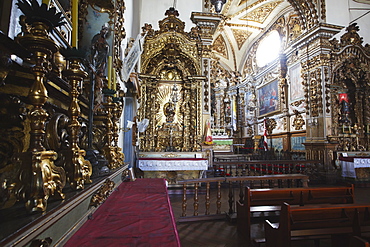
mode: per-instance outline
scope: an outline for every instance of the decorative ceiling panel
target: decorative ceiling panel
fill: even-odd
[[[263,24],[267,18],[271,13],[279,4],[283,2],[283,0],[281,0],[279,1],[271,2],[264,5],[256,9],[250,13],[245,14],[240,20],[248,21],[252,21],[257,22],[261,24]]]
[[[221,55],[225,58],[228,59],[228,55],[226,43],[224,37],[221,35],[219,35],[215,40],[213,44],[213,50],[220,54]]]
[[[232,29],[233,34],[235,39],[237,43],[238,48],[240,51],[240,49],[248,38],[250,37],[251,33],[251,32],[245,30],[239,29]]]

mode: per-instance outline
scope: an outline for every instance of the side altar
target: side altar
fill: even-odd
[[[341,170],[342,176],[344,179],[356,182],[370,182],[370,152],[338,152],[337,165],[338,163]]]
[[[194,179],[201,178],[206,170],[208,169],[209,161],[208,154],[205,152],[141,152],[137,161],[137,167],[144,172],[144,178],[165,178],[171,184],[176,184],[178,180]]]

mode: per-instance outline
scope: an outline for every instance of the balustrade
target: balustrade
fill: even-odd
[[[182,203],[182,212],[178,222],[184,222],[217,219],[225,219],[227,215],[232,216],[235,212],[235,204],[236,200],[242,203],[244,202],[244,187],[248,186],[252,188],[291,187],[308,187],[308,176],[303,174],[279,174],[275,175],[254,176],[234,177],[219,177],[198,179],[179,181],[177,183],[183,186]],[[191,216],[187,212],[192,210],[187,208],[187,205],[191,205],[191,200],[193,203],[193,212]],[[222,212],[222,207],[223,203],[228,203],[228,208],[225,207],[225,212]],[[190,193],[190,187],[193,192],[193,197],[187,195]],[[235,199],[235,195],[239,195],[239,199]],[[240,190],[238,194],[235,193],[236,190]],[[201,211],[204,209],[203,214]],[[212,195],[216,195],[213,198]]]

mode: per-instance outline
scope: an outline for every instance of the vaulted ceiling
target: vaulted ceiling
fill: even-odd
[[[245,63],[246,55],[252,44],[262,36],[279,18],[283,15],[289,12],[299,17],[302,29],[308,29],[319,22],[319,16],[325,19],[325,12],[318,13],[316,9],[319,1],[307,0],[228,0],[224,6],[221,13],[224,17],[217,30],[214,36],[214,44],[213,49],[216,55],[224,66],[231,70],[240,71]],[[321,4],[321,8],[325,9],[325,4]]]

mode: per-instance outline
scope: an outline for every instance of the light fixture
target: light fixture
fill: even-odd
[[[211,2],[214,6],[215,7],[215,11],[218,13],[220,13],[222,10],[223,5],[226,3],[226,0],[211,0]]]

